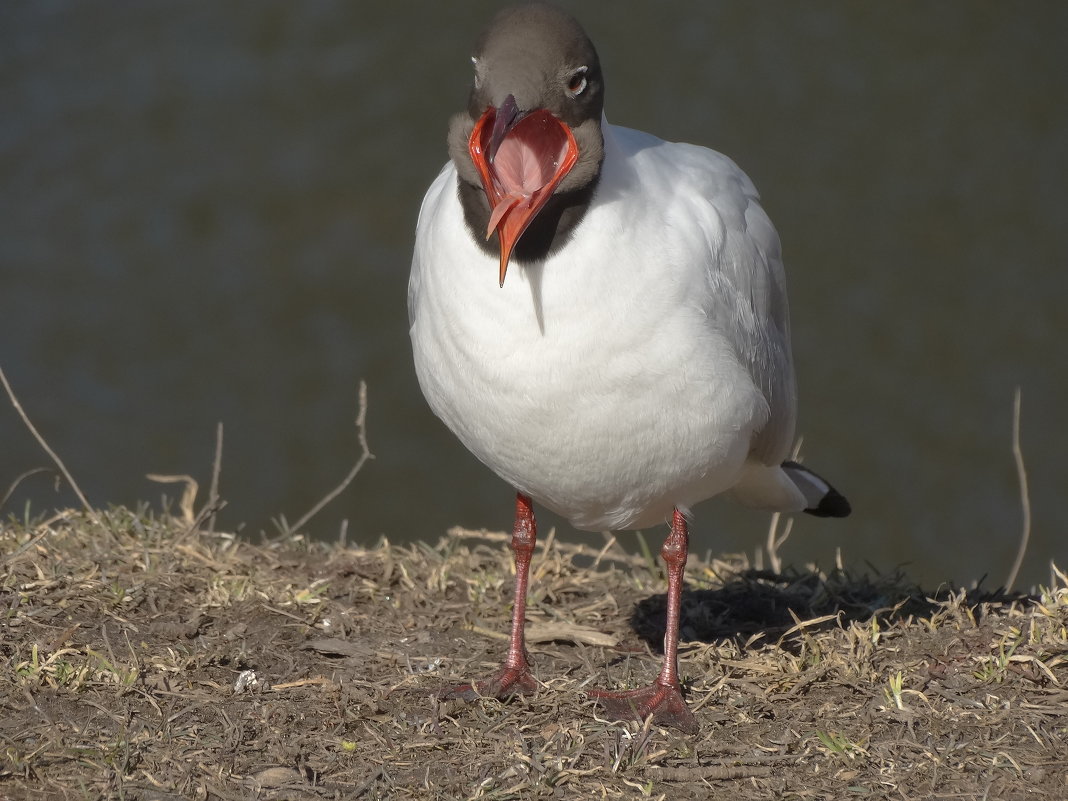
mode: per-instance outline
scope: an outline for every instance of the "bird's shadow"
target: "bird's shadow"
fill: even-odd
[[[687,585],[682,594],[680,614],[680,641],[687,642],[718,643],[732,640],[740,650],[773,643],[792,651],[800,647],[801,637],[784,637],[789,631],[814,631],[876,619],[882,625],[910,617],[930,617],[943,602],[964,592],[963,602],[972,609],[988,603],[1027,600],[1027,595],[977,587],[966,591],[947,585],[929,593],[906,581],[901,573],[852,575],[845,571],[834,571],[828,574],[790,569],[782,573],[751,569],[732,575],[716,588],[704,588]],[[655,651],[661,651],[665,630],[666,594],[657,594],[638,601],[629,620],[633,631]]]

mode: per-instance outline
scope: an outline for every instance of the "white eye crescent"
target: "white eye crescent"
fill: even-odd
[[[471,62],[475,70],[474,85],[476,89],[481,87],[482,79],[480,64],[477,57],[473,56],[471,58]]]
[[[587,80],[586,75],[588,71],[588,67],[582,66],[569,75],[567,85],[567,92],[572,97],[576,97],[582,93],[587,87]]]

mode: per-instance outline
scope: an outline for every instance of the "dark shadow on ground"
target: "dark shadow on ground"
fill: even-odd
[[[688,584],[683,593],[680,616],[680,639],[684,642],[715,643],[733,639],[740,649],[778,641],[801,621],[810,621],[827,616],[835,617],[803,627],[809,632],[847,625],[854,621],[867,622],[874,619],[884,626],[898,620],[930,617],[942,601],[965,592],[965,603],[979,620],[985,604],[1033,601],[1032,597],[1022,593],[984,589],[980,586],[969,590],[948,586],[929,592],[907,582],[902,574],[853,576],[841,570],[828,574],[791,570],[780,573],[751,569],[728,578],[722,587],[704,589]],[[631,627],[654,651],[661,652],[666,616],[666,594],[656,594],[636,603],[630,622]],[[799,637],[779,641],[779,646],[795,651]]]

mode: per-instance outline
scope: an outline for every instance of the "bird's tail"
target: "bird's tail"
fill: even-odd
[[[844,517],[850,514],[850,504],[830,483],[802,464],[792,461],[785,461],[779,466],[768,466],[753,458],[745,463],[737,482],[730,492],[735,499],[747,506],[773,511],[786,512],[804,511],[820,517]]]
[[[786,461],[781,464],[782,469],[805,498],[805,512],[820,517],[846,517],[851,513],[851,507],[847,499],[841,494],[826,480],[800,463],[792,461]]]

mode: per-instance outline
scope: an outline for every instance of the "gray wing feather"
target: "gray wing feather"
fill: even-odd
[[[777,465],[787,457],[791,449],[796,420],[796,386],[791,354],[789,313],[785,273],[778,234],[760,204],[757,191],[747,176],[727,158],[723,158],[727,179],[709,199],[716,208],[725,230],[721,247],[713,255],[710,267],[711,295],[725,334],[735,347],[738,356],[767,400],[770,412],[769,422],[756,436],[752,444],[752,455],[768,465]]]

